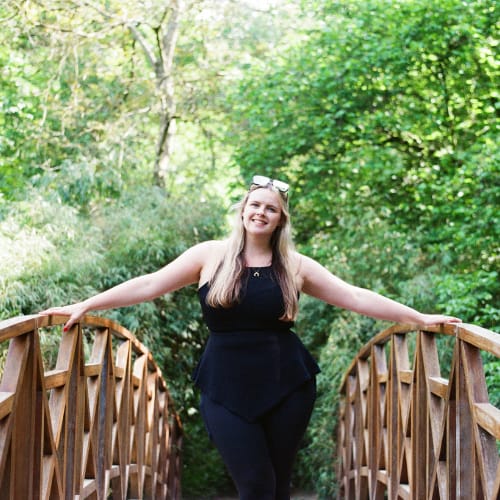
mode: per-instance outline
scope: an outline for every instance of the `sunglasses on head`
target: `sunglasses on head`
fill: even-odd
[[[279,192],[286,196],[289,190],[289,184],[278,180],[272,179],[268,177],[259,175],[255,175],[252,179],[252,186],[270,187],[274,190]]]

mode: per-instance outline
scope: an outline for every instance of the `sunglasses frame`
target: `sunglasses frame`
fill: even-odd
[[[267,187],[271,186],[274,190],[279,192],[284,195],[287,196],[289,189],[289,184],[285,183],[285,182],[270,178],[266,176],[258,175],[254,175],[252,179],[252,185],[254,186]]]

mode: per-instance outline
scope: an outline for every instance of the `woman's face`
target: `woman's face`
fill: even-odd
[[[280,225],[282,218],[282,204],[279,194],[270,189],[260,188],[252,191],[249,195],[246,203],[242,212],[243,224],[247,233],[258,235],[266,235],[271,236],[275,230]]]

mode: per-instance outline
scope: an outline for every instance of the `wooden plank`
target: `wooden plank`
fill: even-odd
[[[459,472],[457,455],[459,451],[460,445],[456,439],[459,434],[458,418],[459,398],[459,394],[457,385],[458,373],[458,358],[457,354],[458,348],[458,341],[455,346],[449,382],[448,402],[448,407],[446,413],[446,427],[442,445],[441,454],[446,454],[445,456],[447,483],[447,494],[445,498],[453,499],[457,498]]]
[[[109,470],[109,475],[110,479],[114,478],[119,477],[120,473],[120,467],[117,465],[112,465],[112,466]]]
[[[114,370],[114,374],[116,378],[121,379],[123,378],[125,374],[125,370],[124,367],[116,366],[115,364]]]
[[[489,500],[498,500],[499,497],[500,499],[500,460],[498,463],[495,477],[495,481],[493,487],[491,496]]]
[[[412,384],[413,380],[413,370],[399,370],[398,375],[399,373],[399,378],[401,382],[409,385]]]
[[[500,441],[500,410],[494,406],[489,403],[475,403],[474,406],[474,410],[475,418],[478,424],[496,439]]]
[[[388,474],[387,470],[379,469],[378,471],[377,469],[376,477],[377,481],[382,483],[386,485],[387,487],[388,483]]]
[[[46,371],[44,376],[45,382],[45,389],[52,389],[64,386],[67,381],[68,372],[64,369],[60,369],[58,370]]]
[[[393,339],[393,336],[397,334],[405,334],[409,332],[418,330],[416,325],[400,324],[392,326],[376,335],[366,344],[361,348],[357,356],[352,361],[349,367],[346,371],[340,385],[340,390],[343,392],[348,376],[355,371],[358,359],[367,359],[370,354],[372,345],[385,344]]]
[[[96,491],[97,487],[95,479],[84,479],[83,483],[83,487],[81,489],[80,493],[79,498],[85,498],[91,495],[91,493],[97,492]]]
[[[493,354],[498,358],[500,358],[500,334],[489,330],[484,329],[475,325],[465,325],[463,324],[458,327],[458,337],[465,342],[482,350]]]
[[[455,356],[457,356],[457,397],[458,403],[457,407],[458,413],[458,430],[459,434],[457,439],[458,463],[458,493],[461,498],[475,498],[474,492],[478,473],[475,466],[476,462],[476,453],[473,428],[472,403],[469,399],[469,391],[467,363],[466,347],[462,341],[457,341],[458,349],[455,349]]]
[[[379,457],[380,438],[375,435],[379,417],[385,423],[388,442],[387,459],[389,498],[395,498],[400,492],[400,485],[407,475],[410,490],[414,481],[419,482],[417,496],[429,495],[433,497],[478,496],[496,500],[500,483],[500,465],[495,442],[500,439],[500,411],[489,403],[479,349],[500,356],[500,335],[472,325],[446,325],[425,328],[419,335],[421,348],[414,374],[408,362],[406,335],[411,329],[405,324],[380,333],[362,347],[343,376],[342,387],[346,394],[341,405],[345,409],[342,415],[339,444],[346,467],[339,464],[339,471],[351,471],[351,480],[339,474],[339,482],[344,485],[343,493],[347,497],[360,494],[363,487],[360,478],[364,457],[363,448],[369,450],[370,497],[376,494],[374,484],[382,461]],[[448,381],[440,375],[440,359],[434,334],[442,334],[458,338],[453,361],[452,380]],[[382,371],[373,368],[377,362],[374,355],[375,347],[384,345],[392,334],[393,338],[390,369],[387,379]],[[362,401],[366,381],[358,381],[360,360],[371,362],[370,379],[366,390],[368,401]],[[416,451],[407,444],[410,437],[421,447]],[[378,384],[388,384],[384,391],[377,392]],[[411,473],[411,464],[415,467],[418,456],[421,464]],[[358,436],[363,428],[363,440]],[[410,398],[413,402],[411,409],[408,403]],[[400,496],[410,495],[411,490]],[[368,420],[368,432],[364,427]]]
[[[389,493],[394,499],[399,465],[400,448],[399,415],[399,405],[398,401],[400,388],[397,379],[397,374],[399,361],[398,356],[401,349],[400,345],[401,341],[400,337],[394,336],[391,341],[390,348],[389,376],[386,407],[386,415],[388,439],[388,462],[387,466],[389,481]]]
[[[411,468],[412,472],[410,489],[414,498],[424,498],[427,490],[427,474],[426,474],[428,455],[429,436],[428,419],[428,410],[429,402],[425,376],[423,344],[424,342],[423,335],[419,335],[417,339],[417,344],[415,354],[414,368],[415,374],[415,384],[413,388],[412,403],[411,434]]]
[[[13,407],[15,392],[8,392],[2,391],[4,392],[0,392],[0,420],[4,418],[11,413]]]
[[[23,337],[12,339],[9,346],[3,374],[0,384],[0,391],[5,392],[16,392],[18,388],[20,379],[21,378],[26,366],[28,355],[28,347],[27,349],[28,336],[24,335]]]
[[[387,371],[385,355],[383,346],[373,345],[371,354],[369,390],[367,396],[368,407],[367,410],[367,431],[364,445],[368,455],[369,479],[369,492],[376,490],[376,474],[373,472],[378,470],[381,465],[379,462],[381,455],[383,433],[382,412],[380,401],[383,396],[384,387],[378,382],[383,374],[387,379]]]
[[[37,315],[32,315],[30,316],[21,316],[13,318],[6,320],[0,321],[0,342],[4,342],[14,338],[36,330],[37,326]]]
[[[429,377],[427,380],[430,392],[435,395],[443,399],[446,399],[448,390],[449,383],[447,379],[440,377]]]
[[[135,374],[133,375],[132,376],[132,382],[133,386],[137,388],[141,386],[142,382],[142,378],[135,375]]]
[[[411,499],[411,495],[410,486],[407,484],[402,483],[398,485],[397,493],[398,491],[398,499],[400,498],[405,500],[409,500]]]
[[[11,345],[19,343],[24,352],[25,363],[17,381],[15,402],[13,412],[11,416],[14,420],[11,440],[11,487],[18,498],[33,498],[34,481],[40,480],[40,471],[35,469],[35,452],[40,429],[34,429],[37,423],[35,419],[36,411],[36,388],[35,384],[37,367],[36,362],[34,334],[28,334],[23,337],[18,337],[12,340]],[[33,471],[35,474],[27,475],[25,471]],[[9,350],[9,355],[14,351]]]
[[[96,377],[100,375],[102,366],[98,363],[89,363],[84,365],[84,375],[87,377]]]

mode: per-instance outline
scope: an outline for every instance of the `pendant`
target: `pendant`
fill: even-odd
[[[260,277],[259,271],[256,271],[253,273],[253,277]]]

